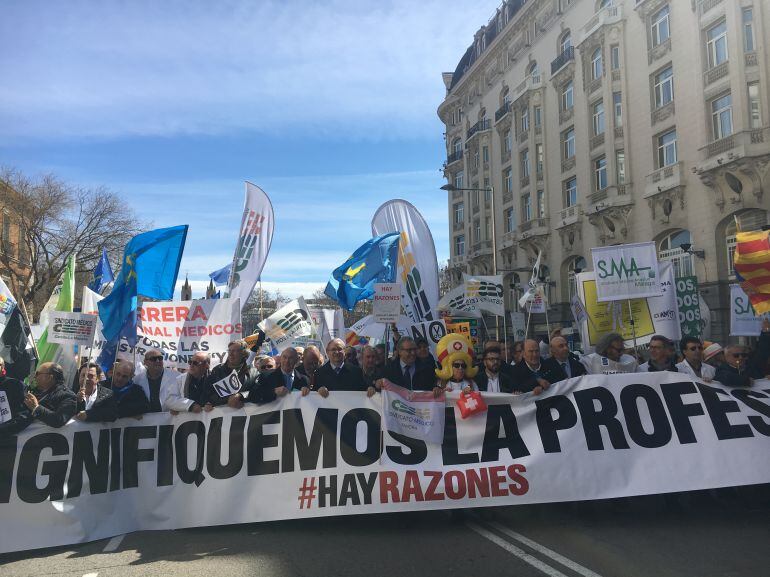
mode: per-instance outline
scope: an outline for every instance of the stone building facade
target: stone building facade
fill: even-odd
[[[747,231],[770,223],[770,131],[770,54],[770,3],[760,0],[506,0],[487,24],[481,27],[454,72],[442,75],[448,91],[437,112],[446,127],[447,159],[443,170],[449,185],[478,191],[449,191],[450,270],[458,282],[463,271],[492,275],[494,250],[498,272],[505,275],[507,309],[512,311],[538,252],[543,252],[551,326],[571,326],[568,304],[575,287],[575,272],[591,268],[590,247],[655,240],[660,258],[672,261],[679,276],[698,276],[701,293],[711,309],[711,338],[725,342],[729,328],[729,285],[735,280],[732,264],[736,225]],[[542,319],[536,319],[536,333],[545,332]]]

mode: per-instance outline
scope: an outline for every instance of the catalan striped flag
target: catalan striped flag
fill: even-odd
[[[770,312],[770,232],[766,231],[737,232],[734,260],[734,269],[742,287],[748,296],[756,314],[762,314]]]

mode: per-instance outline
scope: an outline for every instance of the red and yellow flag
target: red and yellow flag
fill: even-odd
[[[738,232],[736,238],[737,243],[734,258],[734,269],[742,287],[748,296],[756,314],[762,314],[770,312],[770,231],[754,231],[752,232]]]

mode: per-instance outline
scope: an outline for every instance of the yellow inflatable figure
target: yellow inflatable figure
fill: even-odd
[[[450,333],[442,337],[438,343],[436,348],[437,360],[441,368],[435,370],[436,375],[444,382],[449,381],[452,377],[452,366],[453,362],[461,361],[465,363],[466,367],[464,373],[466,377],[473,379],[477,373],[478,369],[473,364],[473,349],[471,341],[463,335],[456,333]]]

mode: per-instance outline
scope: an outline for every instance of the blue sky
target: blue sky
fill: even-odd
[[[4,4],[0,21],[0,164],[18,168],[31,175],[53,172],[74,185],[104,185],[122,195],[141,217],[159,226],[189,223],[190,231],[180,274],[188,273],[197,297],[207,281],[207,274],[231,260],[243,205],[244,179],[259,185],[270,195],[277,217],[272,250],[263,273],[264,287],[293,297],[323,287],[331,271],[371,235],[369,222],[376,208],[390,198],[406,198],[422,212],[433,232],[439,260],[448,259],[447,207],[440,168],[444,159],[443,128],[435,113],[445,93],[440,73],[454,69],[479,26],[493,15],[497,3],[466,0],[412,2],[403,0],[307,2],[291,1],[167,2],[28,1]]]

